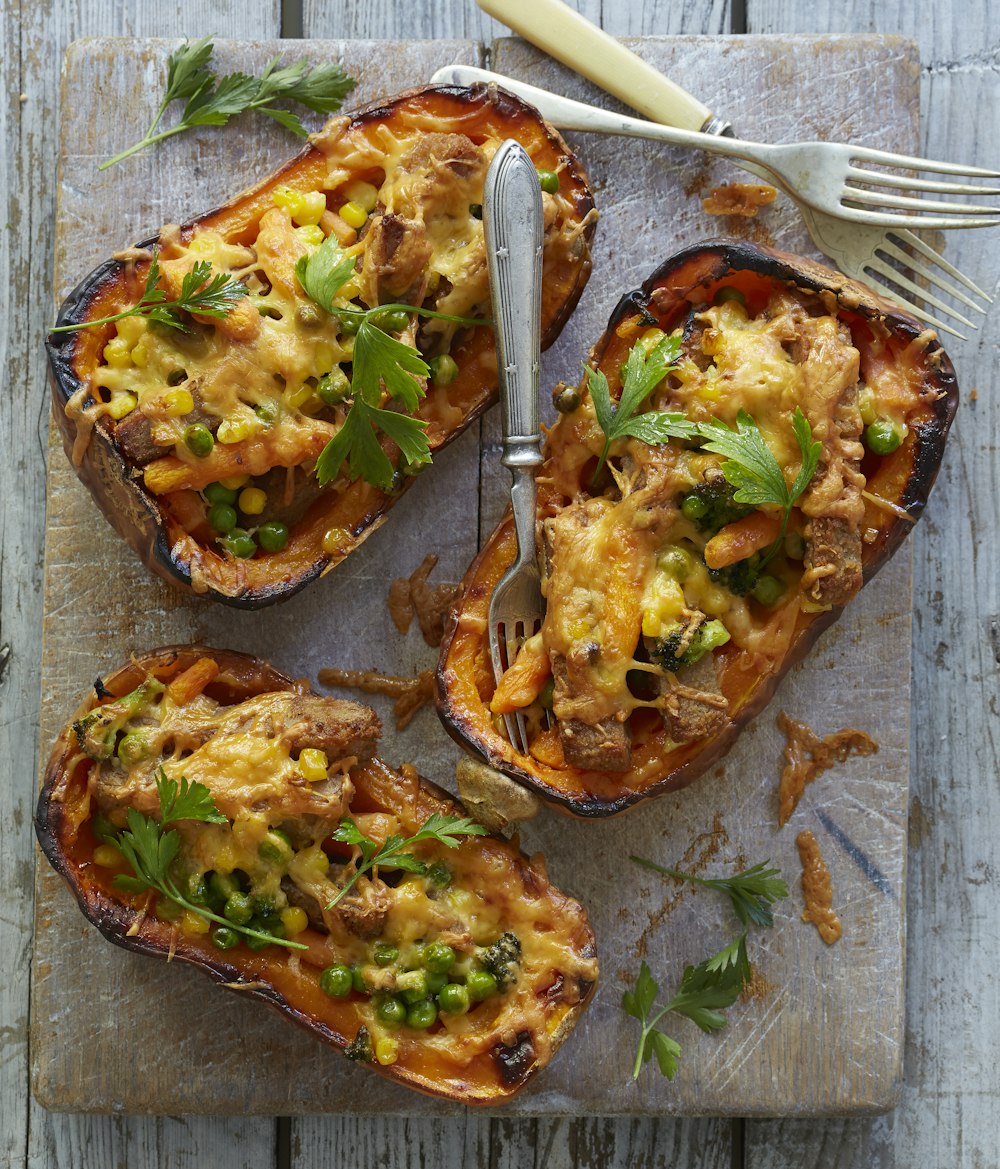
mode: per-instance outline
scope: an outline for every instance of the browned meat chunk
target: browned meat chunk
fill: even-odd
[[[276,713],[280,721],[277,731],[287,744],[293,757],[305,747],[319,748],[326,752],[331,763],[352,756],[362,763],[373,757],[381,729],[379,719],[371,708],[347,701],[310,695],[280,695],[288,700],[284,710]]]
[[[353,890],[336,905],[335,910],[348,930],[359,938],[368,939],[379,936],[383,932],[384,924],[392,902],[387,887],[380,881],[376,882],[362,876],[355,885]]]
[[[425,173],[428,178],[440,183],[449,179],[463,183],[482,181],[485,172],[486,160],[484,152],[465,135],[441,133],[422,133],[413,146],[400,160],[401,169],[414,174]]]
[[[624,772],[631,766],[631,741],[625,724],[615,718],[610,718],[593,727],[577,719],[560,720],[558,725],[564,754],[568,763],[580,768],[611,772]]]
[[[310,926],[325,933],[326,929],[319,901],[309,893],[302,889],[288,876],[284,876],[281,881],[281,889],[285,893],[289,906],[301,908],[306,913]]]
[[[720,731],[727,722],[728,703],[718,685],[714,659],[710,653],[676,674],[677,684],[668,691],[664,708],[664,715],[671,738],[678,742],[688,742],[707,737]]]
[[[371,305],[382,304],[397,301],[418,304],[422,302],[426,275],[426,265],[432,254],[432,248],[423,224],[415,220],[409,220],[395,214],[386,214],[372,218],[366,240],[363,268],[359,275],[362,300]]]
[[[150,420],[139,406],[117,422],[114,429],[115,440],[133,466],[144,466],[163,456],[172,445],[172,441],[157,445],[154,439]],[[182,384],[192,393],[195,409],[184,417],[185,425],[198,424],[206,426],[214,435],[222,419],[204,410],[197,378]]]
[[[842,606],[861,588],[863,581],[861,558],[862,547],[860,533],[847,521],[834,517],[817,517],[809,522],[805,527],[806,551],[802,589],[806,596],[816,604]]]

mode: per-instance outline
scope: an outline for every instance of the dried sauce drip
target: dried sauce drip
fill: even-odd
[[[779,784],[779,827],[783,826],[794,811],[807,785],[836,762],[843,763],[851,754],[867,756],[878,752],[879,746],[867,733],[847,727],[820,739],[807,725],[791,718],[782,710],[777,717],[778,728],[787,736],[784,751],[786,762]]]
[[[434,669],[423,670],[415,677],[392,676],[378,671],[361,671],[326,668],[319,671],[318,678],[323,685],[357,689],[370,694],[380,694],[396,699],[393,708],[397,730],[404,730],[422,707],[434,703]]]
[[[431,587],[426,581],[439,560],[435,554],[429,553],[409,578],[397,578],[391,583],[388,598],[389,613],[397,630],[402,634],[407,633],[415,614],[421,633],[426,643],[432,647],[440,646],[443,636],[445,616],[459,589],[458,585],[444,582]]]
[[[720,216],[756,217],[760,207],[774,203],[777,192],[774,187],[763,184],[732,183],[712,188],[702,202],[703,209],[706,214]]]
[[[749,982],[745,983],[740,993],[740,1001],[745,1002],[767,998],[775,989],[774,984],[770,983],[759,971],[756,967],[751,967],[751,977]]]
[[[795,837],[802,867],[802,885],[805,907],[801,920],[814,923],[824,943],[831,945],[842,936],[842,923],[832,907],[832,891],[829,871],[822,857],[817,840],[811,831],[803,830]]]

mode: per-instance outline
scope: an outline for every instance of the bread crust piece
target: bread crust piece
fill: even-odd
[[[123,894],[112,885],[110,872],[93,863],[92,801],[88,775],[90,759],[81,754],[74,726],[102,702],[95,692],[84,703],[58,739],[47,767],[35,823],[42,850],[69,886],[85,915],[113,943],[143,953],[187,961],[217,982],[264,1002],[317,1037],[342,1049],[365,1047],[358,1039],[363,1024],[373,1047],[377,1038],[373,998],[332,999],[319,989],[319,972],[337,958],[336,946],[370,949],[386,908],[391,925],[396,896],[393,885],[363,877],[343,916],[344,931],[336,939],[315,929],[320,920],[331,927],[331,912],[321,905],[311,905],[314,926],[297,937],[309,946],[289,963],[289,952],[274,944],[254,953],[242,945],[221,953],[205,935],[186,933],[154,915],[146,897]],[[535,906],[545,915],[546,929],[565,943],[566,965],[540,960],[526,924],[509,923],[525,937],[521,981],[507,995],[485,1002],[463,1017],[452,1048],[446,1031],[414,1032],[405,1027],[396,1036],[400,1050],[395,1064],[371,1063],[376,1072],[421,1091],[470,1104],[495,1104],[508,1098],[546,1063],[571,1030],[593,992],[597,972],[593,934],[580,906],[550,885],[543,871],[513,846],[494,837],[468,837],[457,851],[437,846],[459,889],[478,863],[489,865],[495,892]],[[165,682],[207,655],[222,668],[205,692],[211,702],[234,705],[271,694],[291,696],[291,704],[326,702],[346,716],[368,708],[310,695],[309,689],[256,658],[202,647],[170,647],[145,654],[101,680],[100,693],[106,697],[128,694],[151,675]],[[365,824],[398,823],[400,834],[409,835],[433,813],[464,816],[464,808],[408,767],[397,774],[375,757],[346,771],[347,814]],[[392,972],[372,966],[365,978]],[[461,946],[461,933],[451,932],[452,945]],[[433,846],[425,861],[438,859]],[[554,989],[552,970],[561,971]],[[490,883],[476,879],[477,890]],[[344,725],[358,725],[353,715]]]
[[[804,503],[800,530],[814,592],[796,613],[781,601],[766,613],[772,668],[754,669],[731,643],[711,650],[727,709],[710,717],[703,736],[679,743],[667,724],[644,712],[631,720],[632,762],[621,772],[574,766],[537,738],[525,756],[515,751],[488,717],[493,685],[485,645],[486,615],[491,591],[514,555],[514,539],[509,515],[502,520],[465,576],[462,595],[452,610],[437,672],[438,710],[449,733],[486,764],[510,776],[562,811],[583,817],[615,815],[657,795],[684,787],[728,752],[743,726],[765,706],[784,673],[803,657],[861,583],[870,580],[900,544],[922,511],[939,467],[958,397],[953,368],[932,330],[862,286],[815,262],[747,244],[719,241],[688,249],[665,263],[637,290],[622,298],[591,355],[591,364],[605,373],[614,393],[621,367],[635,338],[645,329],[682,329],[690,344],[715,343],[696,316],[721,287],[733,287],[757,307],[781,289],[816,311],[834,315],[859,353],[861,378],[870,387],[895,378],[908,391],[904,438],[898,449],[883,457],[863,452],[864,496],[850,481],[848,458],[841,469],[832,460],[816,481],[824,496]],[[585,426],[571,414],[562,416],[551,433],[539,477],[541,524],[562,507],[582,508],[589,498],[599,443],[587,464],[578,452],[587,450]],[[809,359],[813,346],[796,346],[791,336],[784,356],[793,364]],[[835,512],[857,506],[861,520],[846,527]],[[858,408],[849,401],[830,401],[831,418]],[[649,698],[640,681],[629,703],[636,707]],[[847,453],[859,429],[842,436]],[[594,489],[598,494],[610,490],[606,479]],[[692,368],[704,373],[706,363],[692,360]],[[624,455],[620,475],[629,473]]]

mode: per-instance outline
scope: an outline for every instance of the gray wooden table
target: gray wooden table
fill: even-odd
[[[994,974],[1000,924],[994,823],[1000,822],[996,697],[1000,660],[1000,596],[996,542],[1000,488],[995,438],[1000,420],[991,383],[1000,363],[1000,309],[995,310],[972,341],[951,346],[965,397],[932,506],[915,533],[914,697],[908,899],[906,1072],[902,1105],[886,1117],[853,1121],[605,1120],[491,1120],[471,1114],[458,1120],[246,1119],[62,1116],[38,1108],[28,1095],[28,1011],[34,842],[30,827],[36,769],[47,402],[41,340],[50,318],[59,71],[62,52],[73,38],[96,35],[369,38],[493,37],[501,31],[469,1],[303,0],[301,7],[276,0],[199,0],[170,4],[146,0],[6,0],[3,11],[0,110],[6,141],[1,158],[0,286],[7,294],[0,348],[7,384],[0,398],[2,533],[0,540],[0,888],[0,1166],[210,1166],[408,1165],[572,1166],[916,1167],[995,1166],[1000,1146],[1000,1088],[994,1051],[1000,1036],[1000,984]],[[1000,41],[985,0],[815,4],[760,0],[731,5],[710,0],[575,1],[583,13],[618,35],[808,32],[886,32],[911,36],[920,46],[924,150],[930,155],[996,166],[1000,136]],[[949,239],[948,257],[997,295],[1000,235],[994,232]]]

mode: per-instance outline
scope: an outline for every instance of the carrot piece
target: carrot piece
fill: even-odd
[[[178,706],[186,705],[203,692],[206,686],[218,676],[220,668],[217,662],[213,659],[205,657],[199,659],[170,682],[167,687],[168,697]]]
[[[538,696],[551,674],[551,663],[539,632],[526,641],[521,648],[512,666],[505,672],[498,685],[490,704],[491,712],[495,714],[507,714],[530,705]]]
[[[781,530],[781,517],[775,514],[758,510],[724,527],[706,543],[704,554],[705,562],[710,569],[718,569],[730,566],[773,544]]]
[[[566,767],[566,761],[557,727],[543,729],[530,743],[529,751],[532,757],[547,766],[561,769]]]

